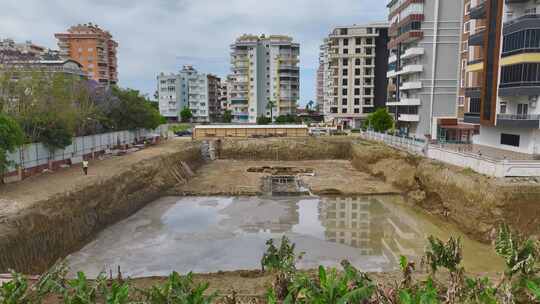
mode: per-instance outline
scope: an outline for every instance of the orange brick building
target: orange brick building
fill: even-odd
[[[112,85],[118,83],[117,60],[117,51],[118,43],[112,39],[112,35],[108,32],[91,23],[69,27],[66,33],[58,33],[54,35],[58,39],[58,43],[61,57],[72,59],[82,64],[83,70],[87,73],[89,77],[104,85]]]

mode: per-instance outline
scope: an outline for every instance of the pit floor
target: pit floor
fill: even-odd
[[[248,161],[226,160],[216,160],[205,165],[196,171],[196,175],[186,184],[180,185],[177,189],[180,194],[187,195],[207,196],[220,195],[256,195],[261,194],[262,178],[269,173],[248,172],[249,168],[266,166],[273,167],[284,167],[311,168],[315,171],[313,176],[301,176],[302,181],[306,184],[313,194],[366,195],[397,194],[401,192],[391,185],[380,180],[366,173],[356,170],[348,160],[286,161]]]

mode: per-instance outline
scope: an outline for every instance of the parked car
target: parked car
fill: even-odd
[[[185,130],[175,132],[175,135],[179,137],[193,136],[192,135],[192,131],[189,129]]]

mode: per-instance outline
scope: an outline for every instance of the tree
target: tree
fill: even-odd
[[[306,111],[310,113],[313,112],[313,108],[314,104],[315,104],[313,100],[310,100],[306,105]]]
[[[231,123],[232,119],[232,111],[230,110],[225,110],[223,116],[223,122],[226,123]]]
[[[191,109],[187,108],[189,107],[184,107],[181,112],[180,114],[182,123],[183,122],[189,122],[193,116]]]
[[[301,123],[301,119],[298,116],[290,114],[286,114],[288,115],[281,115],[277,117],[275,121],[276,121],[277,124],[299,124]]]
[[[24,134],[18,123],[13,119],[5,114],[0,113],[0,183],[3,183],[3,177],[10,163],[7,159],[7,152],[13,152],[16,148],[24,143]]]
[[[370,128],[377,132],[384,132],[392,128],[394,123],[392,116],[388,112],[386,108],[380,108],[369,115],[365,123],[364,127]]]
[[[269,100],[266,106],[266,110],[267,108],[270,112],[270,122],[272,122],[273,118],[273,109],[276,105],[276,102],[272,100]]]
[[[39,142],[43,143],[49,150],[52,155],[55,150],[62,149],[72,144],[73,130],[63,120],[53,117],[49,117],[47,121],[43,121],[43,131],[40,133]]]
[[[271,118],[270,118],[262,115],[257,118],[257,124],[260,125],[266,125],[270,124],[272,120],[271,119]]]
[[[117,100],[113,102],[114,106],[111,107],[106,115],[108,123],[112,125],[111,127],[117,130],[132,130],[140,128],[149,129],[154,129],[159,126],[162,120],[158,111],[152,107],[151,102],[145,96],[141,95],[139,91],[130,89],[121,89],[114,86],[112,91],[113,99]]]

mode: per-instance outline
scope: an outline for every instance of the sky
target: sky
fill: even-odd
[[[0,0],[0,39],[12,38],[19,42],[30,40],[37,44],[52,48],[58,48],[54,33],[64,32],[72,25],[91,22],[111,32],[115,40],[119,43],[118,56],[120,86],[136,89],[153,96],[156,86],[156,77],[160,72],[169,73],[176,72],[185,64],[190,64],[202,72],[226,76],[230,69],[230,44],[243,33],[258,34],[284,34],[292,36],[300,45],[301,86],[300,103],[304,104],[315,99],[315,79],[318,62],[319,46],[334,26],[352,25],[386,20],[386,0]]]

